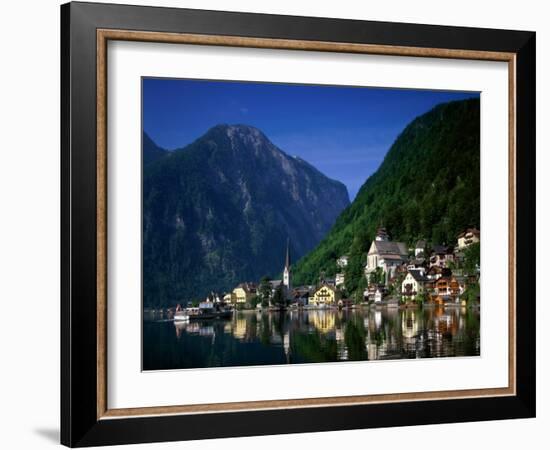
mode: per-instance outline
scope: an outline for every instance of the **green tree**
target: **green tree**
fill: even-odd
[[[428,294],[425,292],[424,292],[417,294],[415,297],[415,301],[417,304],[422,305],[428,301]]]
[[[355,236],[349,253],[348,264],[345,270],[345,286],[346,290],[351,296],[355,296],[357,292],[360,288],[360,284],[365,277],[364,272],[364,264],[370,243],[370,235],[362,228]]]
[[[359,281],[358,285],[353,297],[354,303],[357,304],[362,303],[364,300],[364,292],[368,286],[368,284],[367,280],[365,276],[362,276]]]
[[[252,308],[256,308],[257,305],[262,302],[261,296],[257,295],[251,298],[249,303]]]
[[[401,292],[402,283],[404,278],[404,275],[400,274],[394,278],[393,282],[389,284],[388,289],[390,295],[399,295]]]
[[[273,293],[272,304],[275,306],[282,307],[286,306],[286,300],[282,284],[280,284],[275,290],[274,295]]]
[[[261,299],[262,303],[263,306],[265,302],[269,302],[272,292],[272,288],[270,282],[270,278],[266,276],[265,276],[261,279],[259,289],[259,295]]]
[[[475,283],[469,285],[464,292],[461,297],[461,299],[465,300],[469,303],[477,301],[478,298],[480,294],[480,289],[479,282],[475,282]]]
[[[472,275],[476,274],[478,269],[480,265],[480,243],[473,243],[464,250],[464,269],[466,273]]]
[[[374,272],[370,273],[369,276],[369,282],[373,284],[385,284],[385,273],[381,267],[377,267]]]

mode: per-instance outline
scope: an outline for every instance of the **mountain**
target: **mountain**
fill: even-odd
[[[171,153],[162,148],[155,144],[153,140],[146,134],[148,133],[143,133],[143,153],[142,157],[144,166],[165,156]]]
[[[302,159],[291,157],[277,147],[258,129],[244,125],[218,125],[187,147],[175,151],[144,166],[143,179],[143,284],[144,306],[167,305],[179,301],[202,298],[211,291],[227,291],[244,281],[257,281],[264,275],[277,276],[283,268],[287,238],[289,238],[292,257],[298,259],[316,246],[329,230],[340,213],[349,203],[348,192],[342,183],[330,179]]]
[[[339,255],[348,254],[350,260],[346,274],[346,288],[356,289],[353,278],[348,281],[348,273],[361,277],[365,256],[379,226],[384,225],[392,239],[412,244],[418,239],[426,239],[433,244],[454,244],[458,233],[468,227],[480,227],[480,103],[476,98],[442,104],[413,120],[401,133],[391,147],[379,169],[366,180],[352,204],[342,213],[331,230],[318,246],[300,261],[294,269],[294,283],[315,282],[322,270],[328,277],[337,271],[335,260]]]

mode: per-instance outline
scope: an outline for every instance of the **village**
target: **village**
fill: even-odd
[[[199,305],[204,308],[217,304],[240,310],[251,309],[279,310],[289,308],[323,309],[328,308],[354,308],[368,306],[395,308],[415,308],[425,306],[479,306],[479,281],[480,277],[479,256],[480,230],[469,228],[460,233],[453,245],[432,245],[424,240],[418,240],[412,249],[403,242],[392,241],[385,228],[380,227],[369,249],[363,271],[365,289],[360,289],[360,294],[348,295],[346,288],[346,275],[349,259],[345,254],[336,259],[338,271],[333,278],[326,277],[324,273],[319,274],[319,281],[316,285],[293,286],[289,242],[287,246],[282,280],[263,279],[258,282],[241,282],[231,291],[224,294],[212,293]]]

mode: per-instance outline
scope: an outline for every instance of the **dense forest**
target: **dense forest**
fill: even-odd
[[[314,250],[300,260],[294,268],[294,284],[316,283],[321,272],[330,277],[337,272],[336,259],[346,253],[350,258],[346,273],[346,289],[353,291],[362,274],[367,252],[379,226],[385,226],[392,240],[402,241],[412,246],[417,239],[425,239],[432,244],[454,244],[458,233],[468,227],[480,227],[480,104],[478,98],[441,104],[411,122],[398,137],[391,147],[379,169],[367,179],[352,204],[344,210],[329,233]]]

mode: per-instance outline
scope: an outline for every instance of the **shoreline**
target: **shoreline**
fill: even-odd
[[[249,308],[233,309],[233,313],[246,312],[275,313],[274,312],[281,313],[299,311],[345,311],[395,309],[404,310],[433,309],[458,309],[462,308],[476,310],[480,310],[480,302],[475,302],[464,305],[460,303],[447,303],[443,304],[429,303],[420,304],[410,303],[401,304],[394,301],[382,301],[343,307],[333,306],[313,306],[290,307],[281,309],[269,308]],[[146,316],[155,316],[161,319],[172,319],[176,309],[175,307],[163,307],[161,308],[143,308],[143,319]]]

